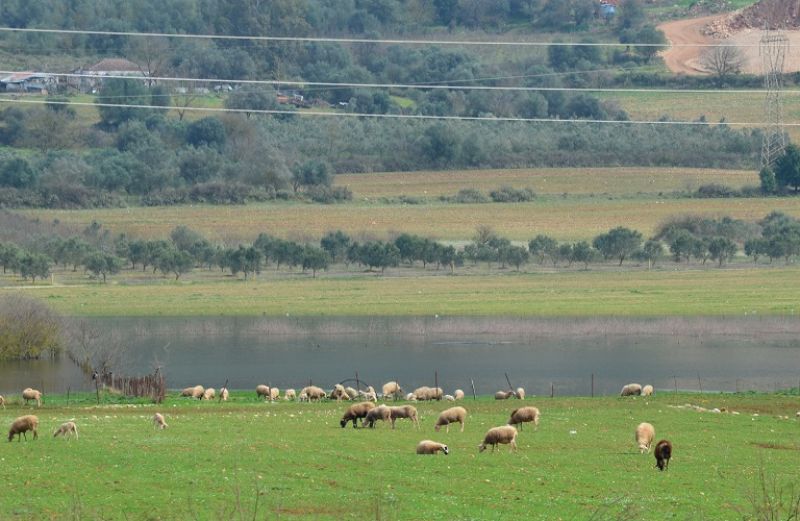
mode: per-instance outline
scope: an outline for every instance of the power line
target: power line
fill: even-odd
[[[152,37],[192,39],[221,40],[263,41],[268,42],[300,42],[374,44],[419,45],[489,46],[548,47],[552,46],[567,47],[626,47],[630,46],[641,47],[675,48],[686,47],[699,48],[710,47],[735,47],[742,48],[759,46],[748,44],[741,45],[714,43],[689,43],[681,44],[594,42],[544,42],[522,41],[495,41],[392,39],[339,38],[327,37],[256,36],[172,33],[117,31],[81,30],[33,28],[0,27],[0,32],[36,33],[82,35],[111,36]]]
[[[531,92],[544,91],[630,93],[704,94],[764,94],[767,90],[761,89],[659,89],[635,88],[631,89],[602,87],[550,87],[538,86],[524,87],[502,86],[466,85],[418,84],[414,83],[404,84],[381,83],[341,82],[313,82],[298,80],[243,80],[204,78],[149,76],[103,75],[79,73],[60,73],[40,72],[55,77],[99,79],[117,79],[171,82],[205,83],[247,85],[294,86],[300,88],[309,87],[357,88],[419,89],[424,90],[450,90],[513,91]],[[19,71],[0,71],[0,74],[12,74]],[[800,90],[784,91],[789,94],[800,93]]]
[[[198,112],[253,114],[306,116],[313,117],[343,117],[381,119],[414,120],[478,121],[495,122],[504,122],[580,124],[650,125],[659,126],[714,126],[719,125],[745,127],[757,126],[761,127],[766,124],[762,122],[727,122],[716,123],[707,121],[635,120],[569,119],[506,117],[441,116],[412,114],[378,114],[360,113],[286,110],[258,109],[238,109],[214,107],[151,106],[147,105],[58,101],[46,101],[52,105],[101,107]],[[42,104],[44,101],[24,99],[0,97],[0,103]],[[800,127],[800,123],[784,123],[784,127]]]

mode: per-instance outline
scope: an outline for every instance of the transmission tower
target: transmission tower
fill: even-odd
[[[762,62],[762,71],[766,91],[765,110],[765,125],[761,155],[761,167],[772,167],[777,158],[783,154],[786,146],[786,138],[783,127],[782,86],[782,77],[786,55],[789,47],[789,39],[782,30],[772,30],[767,26],[760,41],[759,52]]]

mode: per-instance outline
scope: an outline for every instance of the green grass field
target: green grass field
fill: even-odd
[[[40,439],[0,444],[4,473],[1,519],[215,519],[392,519],[415,520],[494,519],[749,519],[742,514],[754,513],[749,498],[761,498],[759,475],[763,470],[769,487],[795,485],[798,450],[797,397],[770,395],[675,395],[665,392],[651,398],[528,398],[524,404],[538,406],[543,414],[538,431],[526,425],[518,436],[518,452],[478,453],[477,446],[488,428],[504,424],[517,401],[499,402],[486,398],[462,402],[469,412],[465,431],[435,432],[432,425],[447,403],[416,404],[422,421],[419,431],[402,419],[395,430],[380,423],[375,430],[340,428],[338,421],[347,404],[257,403],[253,392],[238,392],[225,404],[170,397],[164,405],[138,404],[91,405],[94,396],[84,395],[68,406],[63,396],[47,398],[42,410],[12,404],[0,414],[4,426],[20,414],[37,414],[40,419]],[[634,442],[634,427],[643,420],[655,425],[656,439],[669,438],[675,448],[667,472],[655,470],[653,455],[641,455]],[[423,438],[447,443],[451,455],[417,456],[414,447]],[[52,439],[54,428],[70,418],[78,424],[80,440]],[[150,420],[157,410],[165,414],[169,429],[156,432]],[[688,403],[731,411],[718,414],[674,407]]]
[[[174,282],[172,278],[104,284],[95,282],[60,285],[50,286],[49,281],[32,286],[7,286],[0,289],[0,295],[19,292],[39,297],[64,314],[82,316],[280,316],[284,315],[355,316],[471,315],[478,316],[693,316],[793,315],[800,312],[800,280],[794,267],[740,267],[725,269],[712,268],[674,271],[669,264],[655,271],[597,269],[578,271],[520,273],[495,270],[489,275],[484,269],[465,275],[450,276],[430,270],[426,275],[395,273],[384,276],[362,274],[311,279],[309,274],[274,278],[266,274],[256,281],[199,279]]]

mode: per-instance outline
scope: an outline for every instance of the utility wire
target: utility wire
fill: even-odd
[[[392,39],[339,38],[325,37],[258,36],[170,33],[119,31],[79,30],[36,28],[26,28],[0,27],[0,32],[110,36],[151,37],[216,40],[231,40],[281,42],[309,42],[332,43],[420,45],[490,46],[548,47],[552,46],[565,47],[649,47],[666,48],[673,47],[677,48],[686,47],[696,48],[711,47],[758,47],[758,44],[687,43],[683,44],[638,43],[634,42],[623,43],[609,42],[562,42],[504,41],[448,40]]]
[[[452,116],[444,116],[409,114],[375,114],[361,113],[310,111],[253,109],[240,109],[212,107],[151,106],[147,105],[80,102],[46,101],[52,105],[102,107],[158,110],[169,110],[199,112],[253,114],[306,116],[315,117],[341,117],[383,119],[412,120],[480,121],[493,122],[504,122],[590,124],[641,125],[668,126],[715,126],[719,125],[745,127],[762,127],[768,124],[763,122],[735,122],[685,121],[656,120],[652,121],[634,120],[568,119],[536,118],[508,117]],[[42,104],[44,101],[25,99],[0,97],[0,103]],[[782,127],[800,127],[800,123],[783,123]]]

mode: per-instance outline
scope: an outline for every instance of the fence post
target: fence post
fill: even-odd
[[[476,401],[477,400],[475,388],[474,381],[474,379],[471,379],[471,383],[473,396],[474,401]]]
[[[592,373],[591,376],[591,396],[593,399],[594,395],[594,373]]]
[[[356,390],[359,391],[360,389],[360,382],[358,372],[359,371],[355,371],[356,385]]]
[[[551,390],[550,397],[553,398],[554,396],[554,384],[555,383],[551,382]]]
[[[698,381],[699,390],[702,395],[703,392],[701,380],[699,372],[697,375]]]
[[[676,377],[677,376],[673,375],[674,385],[674,390],[676,396],[678,392],[677,381]]]
[[[507,373],[505,373],[505,377],[506,379],[510,390],[514,390],[514,388],[511,383]]]
[[[438,389],[439,387],[438,382],[438,371],[439,370],[435,371],[435,389],[439,390]],[[440,396],[436,401],[441,400]],[[438,391],[437,390],[437,395],[438,395]]]

